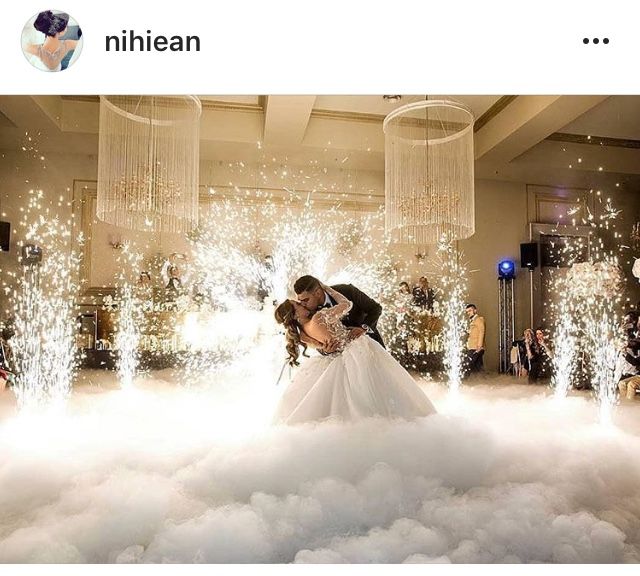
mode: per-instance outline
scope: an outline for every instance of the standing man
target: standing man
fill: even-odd
[[[481,370],[483,366],[485,327],[485,319],[478,315],[476,306],[473,304],[467,304],[465,312],[469,320],[469,324],[467,344],[467,352],[470,372],[477,372]]]
[[[434,297],[434,292],[432,288],[430,288],[428,280],[424,275],[419,280],[417,286],[415,286],[412,293],[413,295],[413,305],[433,313]]]

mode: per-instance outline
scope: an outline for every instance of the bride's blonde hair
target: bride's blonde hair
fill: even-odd
[[[295,317],[295,308],[290,300],[286,300],[276,308],[274,315],[276,322],[283,325],[286,330],[286,349],[289,356],[288,360],[289,366],[295,366],[299,365],[298,359],[300,355],[300,345],[303,349],[302,354],[308,357],[307,350],[307,345],[301,341],[300,334],[300,326]]]

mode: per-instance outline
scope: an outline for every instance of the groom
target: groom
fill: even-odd
[[[351,284],[339,284],[331,287],[354,303],[349,313],[341,321],[346,327],[351,328],[352,338],[365,333],[384,347],[384,343],[377,329],[377,323],[382,311],[382,306]],[[308,311],[315,312],[322,308],[335,306],[336,302],[322,289],[320,281],[312,276],[306,275],[299,278],[294,284],[294,289],[299,301]],[[332,353],[337,345],[334,341],[320,351],[324,353]]]

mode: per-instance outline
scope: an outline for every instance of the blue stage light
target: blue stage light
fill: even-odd
[[[504,260],[498,263],[498,273],[500,278],[509,279],[515,278],[515,262],[508,260]]]

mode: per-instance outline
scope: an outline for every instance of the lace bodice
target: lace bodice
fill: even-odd
[[[342,324],[341,319],[351,310],[353,303],[340,293],[328,287],[326,292],[336,301],[336,305],[330,308],[326,308],[322,309],[315,314],[314,319],[319,323],[326,327],[331,337],[336,339],[339,344],[337,352],[343,351],[349,341],[349,329]]]

